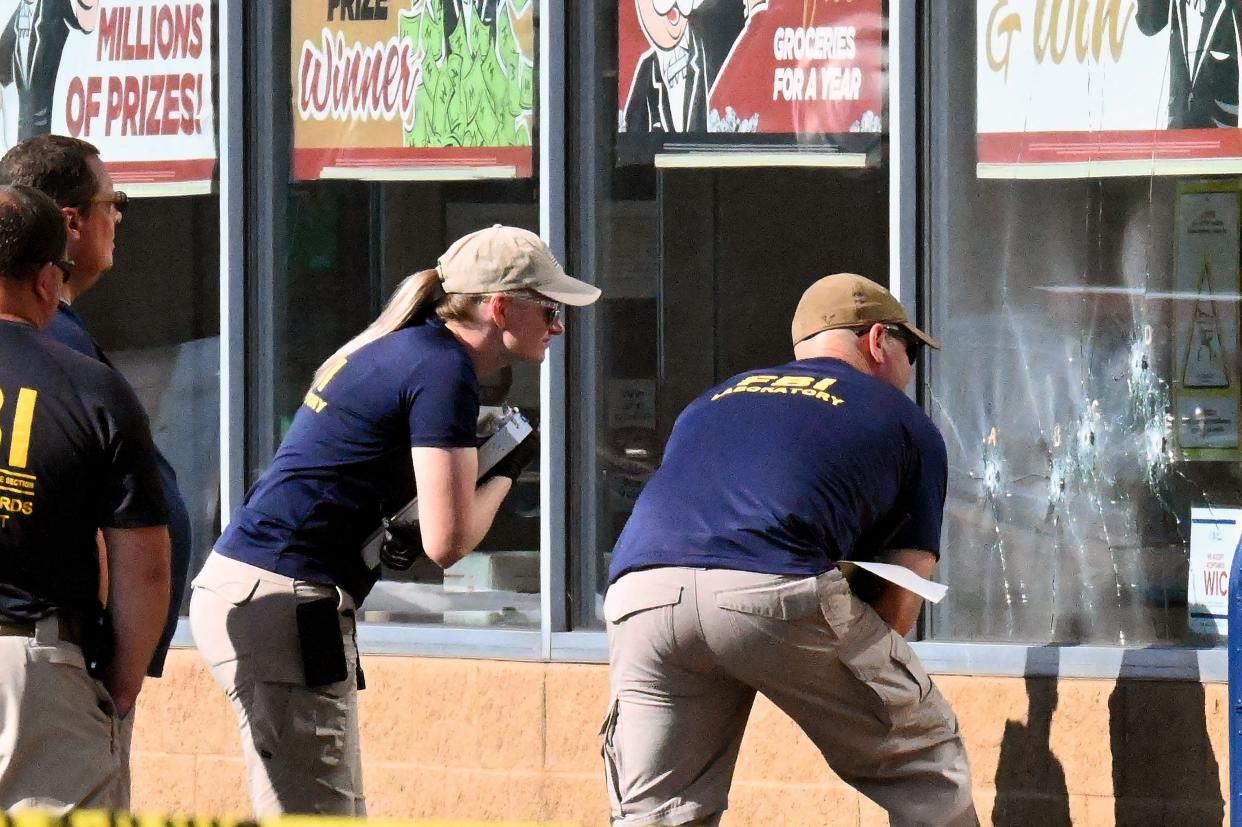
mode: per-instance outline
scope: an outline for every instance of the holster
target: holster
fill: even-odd
[[[115,634],[110,615],[103,607],[98,607],[91,612],[80,617],[81,637],[80,643],[88,674],[100,680],[115,656]]]

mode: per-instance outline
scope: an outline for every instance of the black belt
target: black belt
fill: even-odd
[[[81,623],[75,619],[57,615],[56,619],[58,631],[58,640],[81,646],[82,636]],[[0,636],[35,637],[38,621],[28,621],[18,622],[9,621],[0,623]]]

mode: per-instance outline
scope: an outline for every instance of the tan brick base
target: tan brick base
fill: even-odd
[[[548,821],[577,825],[606,825],[607,802],[601,774],[597,731],[607,698],[606,666],[369,656],[366,661],[369,687],[360,697],[369,810],[376,817]],[[1226,686],[1215,684],[942,676],[936,680],[959,714],[973,763],[978,809],[985,822],[1000,825],[1053,825],[1070,818],[1075,825],[1222,824],[1228,783]],[[171,652],[164,679],[148,682],[139,704],[134,747],[134,808],[140,812],[218,816],[250,814],[231,709],[193,650]],[[726,825],[885,825],[884,813],[837,780],[795,725],[761,698],[754,710],[741,753]]]

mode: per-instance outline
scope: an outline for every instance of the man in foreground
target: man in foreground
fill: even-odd
[[[646,485],[613,553],[605,611],[610,642],[611,704],[602,735],[614,825],[716,824],[722,815],[754,693],[762,692],[802,727],[838,775],[888,811],[893,825],[976,825],[968,762],[955,716],[902,636],[911,631],[922,605],[919,596],[884,581],[864,603],[837,567],[842,560],[868,560],[904,565],[926,579],[937,562],[947,473],[944,442],[932,422],[905,394],[921,344],[939,345],[914,325],[889,291],[860,276],[839,273],[817,281],[803,294],[792,324],[795,362],[733,377],[692,402],[675,423],[662,465]]]
[[[94,287],[113,266],[116,230],[129,201],[124,193],[116,190],[95,146],[79,139],[57,135],[40,135],[17,144],[0,159],[0,184],[18,184],[33,187],[50,196],[60,208],[68,228],[66,257],[71,263],[71,271],[61,288],[57,312],[46,333],[66,346],[112,367],[112,363],[71,306],[82,294]],[[146,674],[160,678],[175,629],[186,584],[192,548],[189,514],[172,466],[157,448],[156,457],[168,510],[172,552],[172,583],[165,627]],[[125,732],[126,748],[131,733]]]
[[[46,195],[26,186],[0,186],[0,409],[0,685],[0,807],[94,808],[127,809],[130,801],[119,731],[133,708],[164,621],[169,591],[169,546],[166,511],[146,416],[126,383],[111,368],[75,352],[40,333],[56,315],[60,286],[70,267],[63,259],[67,231],[62,213]],[[96,534],[101,531],[107,551],[110,597],[106,613],[100,605]]]

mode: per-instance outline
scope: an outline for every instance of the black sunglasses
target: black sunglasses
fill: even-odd
[[[905,349],[909,364],[913,366],[917,360],[923,343],[906,329],[898,325],[886,323],[882,325],[885,331],[901,342]],[[855,333],[860,337],[867,334],[872,327],[869,325],[864,327],[854,328]]]
[[[62,272],[64,282],[68,282],[72,275],[73,262],[68,260],[60,259],[62,260],[52,260],[50,263]]]
[[[916,362],[922,346],[922,342],[908,330],[901,326],[885,324],[884,329],[896,338],[904,345],[909,363],[912,367]]]
[[[123,214],[126,210],[129,204],[129,198],[125,192],[117,190],[113,192],[110,196],[104,196],[92,198],[89,203],[92,204],[111,204],[118,214]]]

